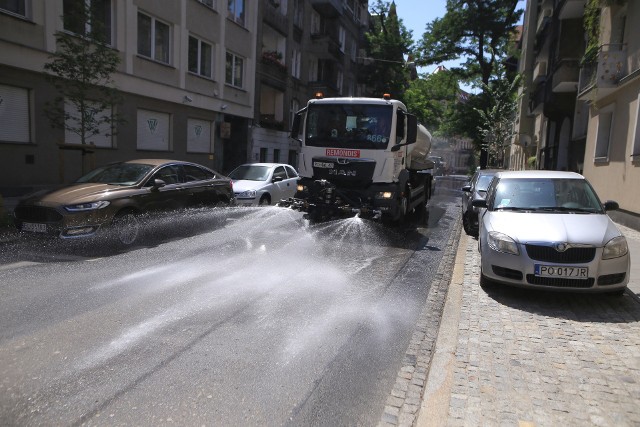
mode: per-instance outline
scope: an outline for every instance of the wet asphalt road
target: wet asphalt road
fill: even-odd
[[[161,220],[151,224],[141,245],[122,251],[99,242],[64,244],[23,239],[0,247],[0,425],[175,425],[375,425],[379,421],[439,263],[460,209],[458,192],[440,189],[429,203],[429,218],[413,218],[406,227],[390,228],[355,218],[310,225],[300,213],[280,208],[210,210],[189,213],[180,222]]]

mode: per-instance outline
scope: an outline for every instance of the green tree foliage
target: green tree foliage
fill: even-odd
[[[483,85],[488,85],[498,63],[504,59],[515,27],[523,11],[515,9],[519,0],[447,0],[446,15],[427,24],[425,33],[417,48],[417,61],[419,65],[428,65],[450,60],[466,59],[463,67],[451,69],[467,82],[478,78]]]
[[[50,121],[52,127],[64,129],[78,135],[82,144],[87,144],[91,137],[100,133],[104,123],[108,123],[113,135],[116,123],[123,120],[113,112],[113,107],[120,102],[119,94],[113,87],[112,74],[116,72],[120,61],[117,51],[109,47],[105,35],[107,31],[100,18],[99,11],[89,7],[87,2],[80,0],[74,2],[65,2],[64,27],[67,31],[60,31],[56,33],[57,48],[43,68],[48,72],[47,79],[57,89],[59,94],[53,102],[45,104],[45,113]],[[112,115],[103,113],[112,110]]]
[[[453,114],[453,110],[459,102],[460,91],[458,87],[456,76],[446,70],[433,74],[421,76],[421,78],[411,82],[405,93],[405,102],[409,105],[411,110],[426,127],[434,134],[441,134],[443,130],[442,124],[445,123],[447,118]]]
[[[413,44],[411,31],[406,29],[401,19],[397,16],[395,2],[390,4],[382,0],[377,0],[370,8],[371,16],[370,28],[366,35],[366,57],[364,61],[364,65],[361,70],[362,80],[368,90],[365,96],[380,97],[385,93],[391,94],[392,98],[403,100],[405,90],[408,84],[410,77],[409,69],[406,67],[405,58],[411,52]]]

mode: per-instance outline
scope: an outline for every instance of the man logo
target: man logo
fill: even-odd
[[[154,118],[151,118],[147,120],[148,126],[151,133],[155,133],[157,127],[158,121],[158,120]]]

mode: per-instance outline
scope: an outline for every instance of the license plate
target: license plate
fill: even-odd
[[[34,223],[24,222],[22,225],[22,231],[41,233],[46,233],[47,231],[47,226],[46,224],[38,223]]]
[[[333,163],[321,162],[313,162],[313,166],[319,168],[325,168],[330,169],[334,168],[334,164]]]
[[[535,275],[542,277],[571,278],[584,279],[588,278],[588,267],[584,267],[548,265],[535,264]]]

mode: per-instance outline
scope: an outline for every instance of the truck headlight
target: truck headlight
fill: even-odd
[[[376,198],[379,199],[392,199],[394,194],[393,192],[389,191],[385,191],[383,192],[379,192],[376,194]]]
[[[496,251],[515,255],[519,255],[519,250],[515,241],[510,237],[505,234],[493,231],[488,234],[488,244],[490,248]]]
[[[626,239],[624,236],[619,236],[612,239],[605,245],[602,256],[602,260],[611,259],[621,257],[628,253],[628,247]]]
[[[108,201],[95,201],[97,202],[92,202],[70,205],[63,207],[69,212],[79,212],[102,209],[106,207],[111,203]]]

